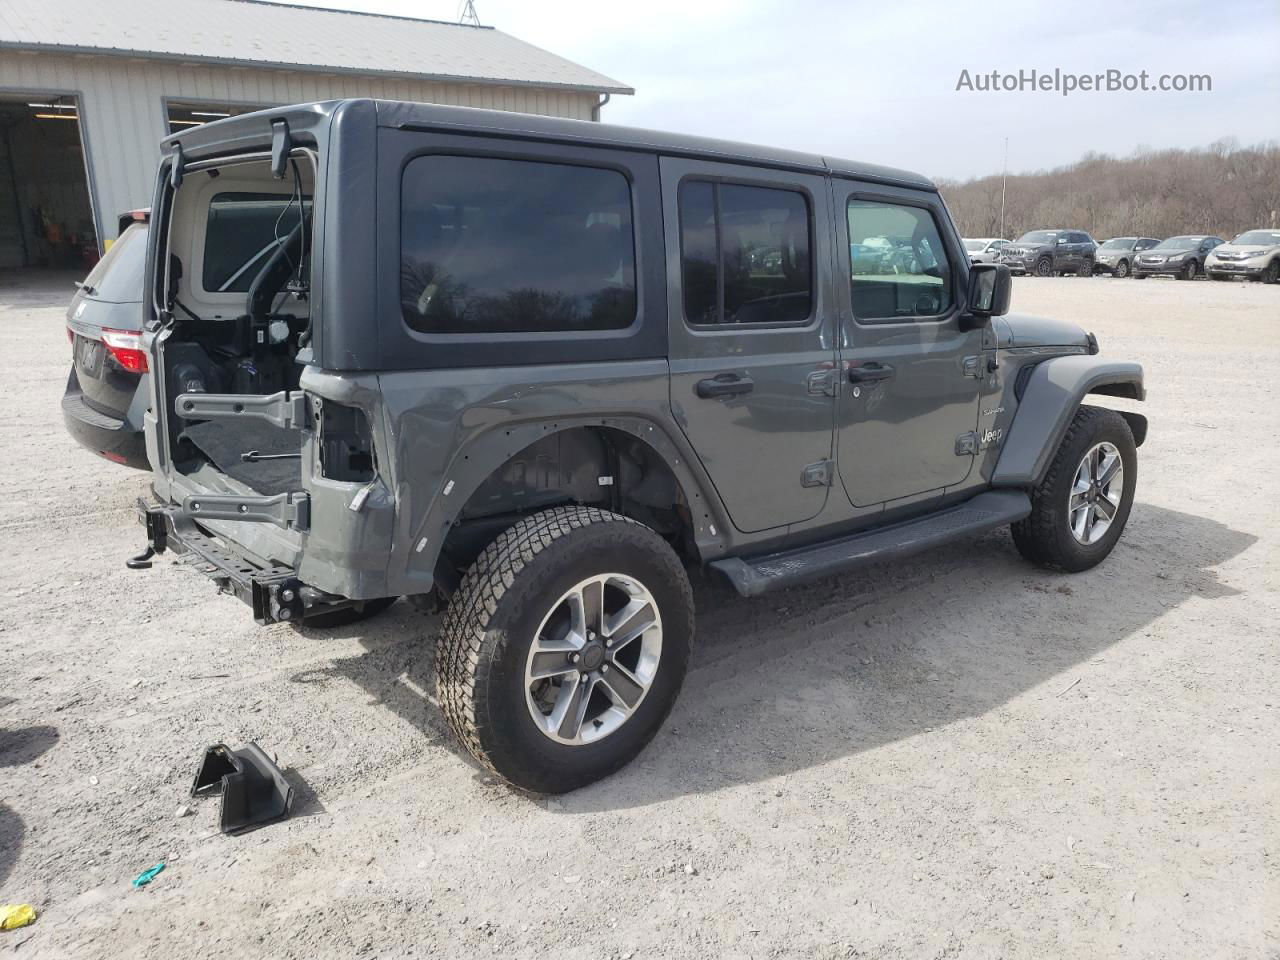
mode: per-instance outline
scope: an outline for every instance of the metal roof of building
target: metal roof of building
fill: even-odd
[[[409,77],[458,83],[500,84],[630,94],[633,88],[493,28],[247,0],[57,0],[53,8],[47,0],[0,0],[0,48],[88,53],[337,73]]]

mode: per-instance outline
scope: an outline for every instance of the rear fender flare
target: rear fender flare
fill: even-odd
[[[661,426],[643,417],[616,416],[588,418],[559,417],[553,422],[537,421],[497,427],[484,432],[457,451],[444,475],[444,483],[412,538],[410,567],[415,571],[431,571],[450,530],[475,492],[509,461],[537,441],[560,432],[583,428],[607,428],[627,434],[646,444],[665,463],[686,496],[693,525],[693,540],[703,560],[722,554],[726,547],[729,527],[718,498],[710,495],[711,487],[694,458],[679,447]]]
[[[1074,355],[1049,359],[1036,366],[1028,381],[992,477],[992,485],[998,487],[1033,487],[1043,478],[1078,408],[1087,395],[1096,394],[1145,400],[1143,368],[1137,362],[1104,360],[1092,355]],[[1147,423],[1145,416],[1121,411],[1133,431],[1136,444],[1141,444],[1146,437]]]

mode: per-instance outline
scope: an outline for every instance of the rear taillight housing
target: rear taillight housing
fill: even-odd
[[[142,347],[141,333],[134,331],[127,331],[104,328],[102,332],[102,340],[106,348],[119,365],[127,371],[141,374],[148,372],[149,368],[146,354]]]

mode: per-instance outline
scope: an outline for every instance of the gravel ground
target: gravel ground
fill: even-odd
[[[432,698],[432,639],[439,623],[403,603],[363,627],[329,631],[255,627],[246,608],[166,558],[149,572],[128,572],[122,562],[142,544],[131,506],[146,478],[82,452],[63,432],[58,405],[69,361],[62,317],[67,283],[0,281],[7,361],[2,381],[0,548],[7,560],[0,584],[0,903],[34,903],[36,925],[0,935],[0,950],[31,957],[342,957],[475,956],[583,958],[830,957],[1280,957],[1278,599],[1280,428],[1280,286],[1068,278],[1015,280],[1015,309],[1077,320],[1099,334],[1105,355],[1142,360],[1147,369],[1152,424],[1129,528],[1109,562],[1081,576],[1051,575],[1022,563],[1005,531],[909,561],[747,602],[699,582],[698,641],[684,695],[657,741],[631,766],[606,782],[556,800],[519,795],[479,773],[449,738]],[[293,819],[238,838],[218,834],[214,800],[179,818],[202,747],[254,740],[276,753],[301,792]],[[162,861],[166,870],[144,891],[130,888],[131,877]]]

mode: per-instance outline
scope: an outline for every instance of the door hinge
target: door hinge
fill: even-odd
[[[978,452],[978,435],[971,431],[960,435],[956,438],[955,445],[955,453],[957,456],[974,455]]]
[[[175,412],[180,418],[201,420],[245,418],[265,420],[285,429],[301,428],[306,425],[306,395],[301,392],[288,393],[284,391],[269,395],[191,393],[179,395],[175,401]]]
[[[808,487],[829,486],[831,482],[833,462],[829,460],[824,460],[804,466],[802,471],[801,486]]]
[[[309,495],[303,491],[269,496],[192,495],[185,498],[182,507],[183,514],[197,520],[229,520],[270,523],[283,529],[294,529],[304,531],[309,528]]]

